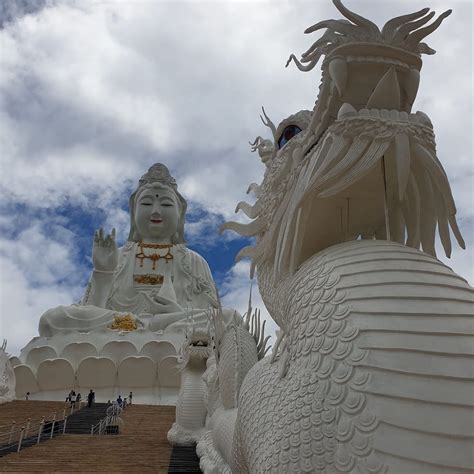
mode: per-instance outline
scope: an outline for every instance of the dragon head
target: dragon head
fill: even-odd
[[[270,266],[275,281],[295,272],[302,263],[317,252],[338,243],[358,239],[385,239],[394,241],[435,255],[436,226],[447,256],[451,253],[450,227],[460,246],[465,247],[455,219],[456,211],[447,176],[437,157],[432,123],[425,113],[411,111],[418,89],[422,64],[421,55],[435,52],[421,40],[437,29],[451,11],[444,12],[428,25],[434,14],[427,9],[392,19],[380,29],[372,22],[348,10],[340,0],[332,0],[345,19],[320,21],[306,30],[309,34],[325,28],[324,34],[298,59],[291,54],[287,65],[293,61],[301,71],[311,71],[323,55],[321,83],[316,103],[312,111],[300,111],[275,126],[265,113],[261,120],[272,131],[273,141],[259,137],[251,144],[266,166],[263,182],[248,187],[257,197],[254,206],[241,201],[236,207],[253,220],[247,224],[228,222],[223,227],[247,236],[256,236],[256,246],[243,248],[237,258],[248,257],[252,259],[252,275],[255,268],[263,265]]]
[[[180,368],[184,369],[190,362],[194,361],[199,363],[205,361],[212,353],[212,348],[210,344],[210,336],[209,331],[205,331],[200,328],[196,329],[193,322],[186,327],[185,339],[183,344],[180,349],[179,356],[180,354]]]

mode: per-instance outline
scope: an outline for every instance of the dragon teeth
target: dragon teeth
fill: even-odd
[[[350,116],[357,115],[357,111],[352,105],[348,103],[344,103],[340,108],[338,112],[337,118],[340,119]]]
[[[347,81],[347,63],[345,59],[339,58],[334,58],[329,64],[329,73],[332,80],[336,86],[341,98],[346,89]]]
[[[417,111],[415,115],[419,120],[420,123],[427,125],[432,128],[433,126],[433,125],[429,117],[425,113],[421,111]]]
[[[408,114],[407,112],[394,109],[370,109],[364,108],[358,111],[349,103],[344,103],[339,109],[337,117],[338,120],[351,119],[376,119],[397,122],[406,122],[419,123],[428,126],[432,128],[432,124],[430,119],[424,112],[418,111],[414,114]]]
[[[386,108],[400,110],[400,88],[395,69],[392,66],[379,81],[372,94],[368,100],[365,108],[370,109],[377,109]]]
[[[416,97],[420,81],[420,74],[419,70],[415,68],[411,68],[407,75],[406,80],[402,82],[402,87],[406,95],[410,109]]]

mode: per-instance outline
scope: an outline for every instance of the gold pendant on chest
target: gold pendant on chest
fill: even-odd
[[[172,244],[149,244],[141,242],[139,244],[139,250],[136,254],[136,258],[140,260],[140,267],[143,267],[143,263],[146,258],[152,261],[152,270],[156,270],[156,263],[160,260],[165,260],[166,263],[174,258],[171,252]],[[151,249],[153,253],[147,254],[144,249]],[[166,250],[166,252],[162,254],[159,251],[160,250]],[[153,252],[153,250],[159,250],[156,252]]]

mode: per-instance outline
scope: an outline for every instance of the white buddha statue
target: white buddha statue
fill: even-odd
[[[184,243],[184,223],[187,204],[178,191],[176,182],[164,164],[154,164],[140,180],[138,187],[130,198],[130,234],[123,248],[117,248],[114,229],[108,236],[101,229],[96,232],[92,251],[93,269],[82,303],[52,308],[42,315],[39,324],[39,336],[32,339],[22,350],[19,358],[15,358],[15,372],[17,379],[17,397],[22,397],[28,390],[36,398],[55,399],[73,387],[87,391],[92,387],[105,400],[117,395],[116,390],[131,391],[143,400],[152,403],[172,402],[177,396],[180,380],[177,364],[179,360],[178,353],[191,322],[194,330],[206,332],[210,311],[218,307],[216,288],[207,263],[201,256],[186,247]],[[220,313],[226,321],[233,319],[233,311],[225,310]],[[165,392],[170,396],[163,398]]]
[[[139,186],[130,199],[131,226],[128,240],[122,249],[118,249],[115,242],[115,231],[105,237],[102,228],[95,233],[92,255],[94,268],[81,305],[61,306],[48,311],[40,318],[39,329],[40,336],[50,337],[62,332],[72,331],[89,332],[108,327],[113,323],[115,318],[130,315],[137,326],[153,332],[160,330],[174,330],[183,325],[183,320],[191,316],[197,324],[207,322],[206,309],[217,307],[216,289],[207,262],[198,254],[186,248],[184,244],[184,222],[187,203],[177,190],[176,182],[164,164],[154,164],[139,182]]]

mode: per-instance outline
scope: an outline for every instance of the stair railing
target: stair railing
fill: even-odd
[[[54,428],[56,420],[56,413],[54,413],[52,423],[51,430],[50,439],[52,439],[54,432]]]
[[[11,428],[9,440],[10,443],[11,441],[11,440],[15,426],[16,422],[15,424],[15,421],[13,421]]]
[[[31,420],[32,419],[28,418],[26,428],[25,435],[24,433],[25,438],[28,437],[28,433],[30,428]]]
[[[24,435],[25,427],[23,426],[20,433],[19,441],[17,451],[18,453],[21,449],[21,447]]]
[[[42,432],[44,428],[45,421],[45,417],[42,417],[42,420],[39,427],[37,440],[37,444],[41,443],[40,442]]]
[[[109,434],[113,431],[114,434],[118,434],[123,427],[123,421],[120,416],[123,410],[124,409],[114,402],[111,406],[107,408],[107,415],[103,418],[96,424],[91,426],[91,435],[98,435]],[[113,430],[109,428],[114,428]]]
[[[108,432],[112,431],[108,428],[116,427],[115,435],[119,433],[123,427],[123,421],[120,417],[116,416],[111,416],[107,415],[107,416],[103,418],[96,424],[91,426],[91,435],[98,435],[111,434]]]
[[[16,421],[12,421],[11,425],[4,425],[0,427],[0,457],[4,451],[9,452],[16,446],[16,451],[19,452],[25,440],[27,440],[30,433],[37,445],[44,437],[45,425],[50,432],[48,432],[48,439],[52,439],[54,435],[60,433],[65,433],[68,416],[69,407],[66,407],[61,414],[60,418],[57,417],[57,411],[51,414],[37,419],[28,418],[26,422],[18,426]],[[71,406],[71,413],[81,408],[82,402],[77,407]],[[47,423],[51,423],[49,427]]]
[[[11,435],[8,442],[11,443],[13,435],[16,431],[15,428],[17,423],[14,420],[11,424],[1,425],[0,428],[0,435],[2,438],[7,430]],[[28,437],[29,430],[32,424],[36,423],[37,420],[40,420],[40,417],[36,420],[29,418],[24,422],[26,431],[25,433],[25,437]],[[44,419],[45,417],[50,418],[56,415],[56,412],[49,414],[41,418]],[[68,410],[68,407],[66,407],[63,412],[63,416],[60,420],[64,419],[66,415],[66,410]],[[0,441],[0,446],[2,444]]]
[[[0,427],[0,437],[5,437],[5,434],[9,434],[9,438],[8,442],[9,444],[12,440],[13,435],[15,431],[16,421],[14,421],[10,424],[2,425]],[[2,443],[0,441],[0,447]]]

